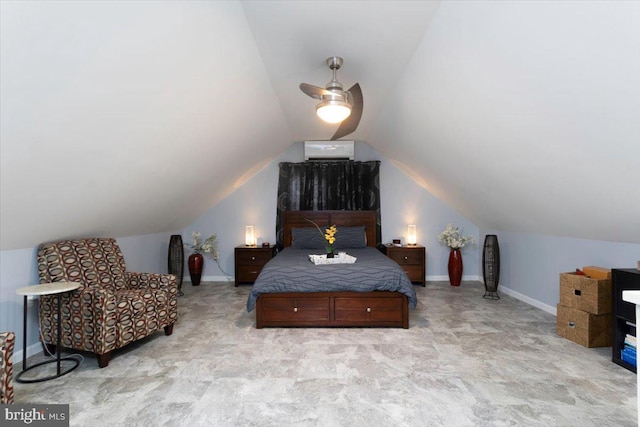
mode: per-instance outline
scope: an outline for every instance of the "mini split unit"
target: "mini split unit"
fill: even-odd
[[[304,141],[304,160],[354,160],[354,141]]]

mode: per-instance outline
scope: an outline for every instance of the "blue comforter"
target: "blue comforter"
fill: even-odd
[[[361,292],[382,291],[395,291],[400,292],[408,296],[410,308],[416,308],[417,299],[414,287],[401,267],[376,249],[371,247],[357,249],[345,249],[348,254],[357,258],[355,264],[342,264],[314,265],[309,259],[308,254],[322,254],[318,250],[286,248],[266,264],[255,282],[247,302],[247,311],[252,311],[259,295],[265,293],[303,292],[347,291]]]

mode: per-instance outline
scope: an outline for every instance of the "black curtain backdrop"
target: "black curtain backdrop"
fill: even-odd
[[[357,162],[353,161],[308,161],[299,163],[284,162],[279,164],[280,168],[278,190],[276,233],[278,244],[282,245],[283,240],[282,231],[283,212],[290,210],[375,210],[377,214],[377,235],[381,236],[379,172],[380,161]]]

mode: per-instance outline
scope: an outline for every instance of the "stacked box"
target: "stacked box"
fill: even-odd
[[[557,334],[566,338],[576,343],[589,348],[594,347],[607,347],[612,345],[612,340],[611,336],[612,328],[612,318],[611,314],[595,315],[578,309],[565,307],[559,304],[557,306]]]
[[[612,309],[612,290],[611,279],[597,279],[579,275],[572,273],[560,273],[560,305],[571,308],[575,308],[579,310],[594,314],[602,314],[611,313]]]
[[[557,307],[557,334],[586,347],[606,347],[612,345],[612,296],[611,279],[598,279],[571,273],[560,273],[560,302]]]

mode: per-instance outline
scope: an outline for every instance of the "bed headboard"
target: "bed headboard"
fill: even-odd
[[[315,226],[307,220],[313,221],[321,228],[335,224],[338,229],[342,226],[357,226],[364,225],[367,238],[367,246],[375,247],[379,240],[377,233],[377,216],[376,211],[371,210],[349,211],[325,210],[327,211],[285,211],[283,218],[283,242],[285,247],[291,246],[292,240],[291,228],[311,227]]]

